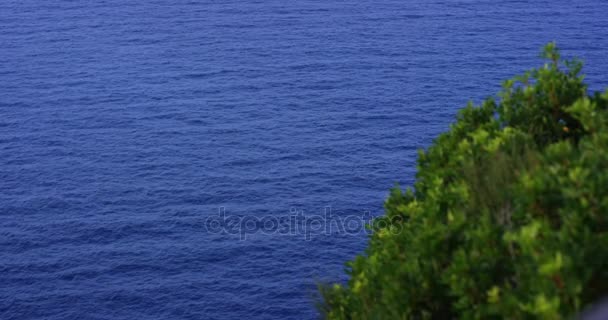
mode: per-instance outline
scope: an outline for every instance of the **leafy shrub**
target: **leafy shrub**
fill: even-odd
[[[374,231],[365,254],[348,263],[349,283],[345,285],[322,286],[320,308],[327,319],[359,319],[542,318],[553,319],[570,317],[608,293],[608,92],[589,95],[580,72],[583,64],[578,61],[562,61],[554,44],[548,44],[542,54],[548,61],[542,68],[533,70],[505,82],[498,99],[490,98],[477,107],[470,105],[462,110],[448,132],[439,136],[428,150],[420,152],[415,186],[405,191],[395,188],[385,203],[386,216],[376,220],[371,227]]]

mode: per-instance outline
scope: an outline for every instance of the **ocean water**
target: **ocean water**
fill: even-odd
[[[470,100],[478,101],[497,92],[501,80],[542,63],[537,57],[542,45],[555,39],[567,57],[578,56],[586,61],[587,80],[596,91],[608,86],[608,2],[603,0],[574,1],[406,0],[298,0],[233,1],[159,0],[141,1],[3,0],[0,5],[0,319],[316,319],[314,304],[316,282],[345,281],[343,263],[362,251],[367,238],[364,233],[316,232],[309,237],[301,234],[216,232],[208,228],[208,218],[222,213],[243,219],[284,216],[296,211],[307,217],[322,214],[328,206],[336,217],[382,214],[382,204],[393,184],[411,185],[415,174],[416,150],[426,146],[453,121],[455,113]]]

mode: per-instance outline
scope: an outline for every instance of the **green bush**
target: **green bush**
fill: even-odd
[[[489,99],[476,107],[470,105],[462,110],[448,132],[440,135],[428,149],[419,153],[415,186],[403,192],[395,187],[385,204],[386,215],[372,223],[373,232],[366,252],[347,264],[350,279],[347,285],[321,286],[321,311],[327,319],[421,319],[540,318],[555,319],[572,317],[608,292],[608,92],[589,95],[580,72],[583,63],[576,61],[562,61],[554,44],[548,44],[542,54],[548,61],[542,68],[533,70],[505,82],[498,99]]]

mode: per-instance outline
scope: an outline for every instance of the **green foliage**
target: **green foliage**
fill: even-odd
[[[542,55],[549,61],[542,67],[505,82],[498,100],[489,99],[477,107],[470,105],[463,109],[449,131],[439,136],[428,150],[420,152],[415,186],[403,192],[394,188],[385,204],[386,215],[373,225],[374,232],[365,253],[348,264],[350,279],[347,285],[321,286],[321,310],[327,319],[431,319],[534,318],[555,319],[571,317],[608,293],[608,181],[608,93],[589,95],[580,72],[582,64],[577,61],[562,61],[554,44],[549,44]]]

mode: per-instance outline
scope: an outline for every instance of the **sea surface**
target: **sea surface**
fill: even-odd
[[[594,91],[608,87],[608,1],[374,0],[250,0],[232,1],[160,0],[138,1],[112,0],[1,0],[0,9],[0,319],[315,319],[319,316],[314,306],[317,282],[345,281],[344,263],[365,249],[365,232],[323,232],[301,233],[259,232],[261,219],[298,214],[305,217],[323,215],[329,206],[335,218],[382,214],[382,204],[395,182],[405,187],[413,183],[417,150],[428,146],[436,135],[448,128],[458,110],[470,100],[477,102],[498,92],[502,80],[543,63],[538,57],[541,46],[555,39],[566,57],[578,56],[586,61],[587,81]],[[209,218],[223,215],[254,222],[247,232],[209,228]]]

